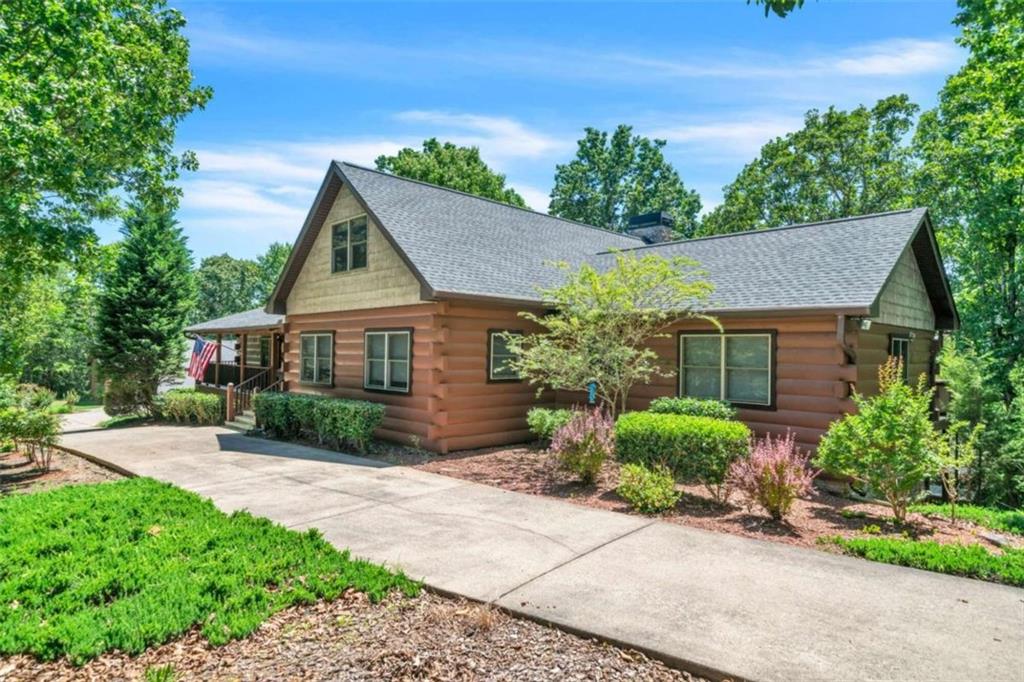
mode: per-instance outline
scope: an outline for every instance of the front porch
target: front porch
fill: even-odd
[[[203,378],[196,381],[196,389],[225,394],[229,399],[227,403],[227,416],[230,421],[250,410],[252,394],[268,390],[283,390],[283,335],[284,316],[268,314],[261,309],[255,309],[192,325],[184,331],[191,338],[200,337],[218,344],[214,356],[206,367]]]

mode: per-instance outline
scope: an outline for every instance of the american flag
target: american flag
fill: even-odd
[[[204,378],[205,371],[219,344],[213,342],[207,341],[201,338],[196,338],[193,348],[190,362],[188,368],[187,375],[195,380],[200,381]]]

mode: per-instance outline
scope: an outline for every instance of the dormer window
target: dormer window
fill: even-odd
[[[366,215],[337,223],[332,226],[332,272],[338,273],[367,267],[368,257],[367,249],[368,243],[368,231]]]

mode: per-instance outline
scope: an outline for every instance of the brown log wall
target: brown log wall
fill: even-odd
[[[423,447],[440,452],[524,442],[531,438],[524,418],[530,406],[569,406],[586,401],[582,393],[548,392],[538,398],[535,389],[525,382],[489,382],[487,374],[488,331],[494,329],[519,329],[529,332],[535,329],[518,315],[518,308],[463,302],[432,302],[391,308],[288,316],[285,327],[284,368],[287,390],[377,401],[387,404],[386,418],[377,436],[408,445],[414,435]],[[877,389],[877,367],[887,357],[889,332],[901,330],[876,324],[868,334],[847,325],[847,343],[856,352],[857,364],[849,363],[837,340],[835,315],[812,317],[770,317],[730,318],[721,320],[726,332],[776,331],[775,406],[771,409],[740,408],[739,417],[759,435],[794,432],[801,447],[814,448],[832,421],[856,409],[849,396],[851,385],[866,393]],[[363,333],[366,328],[404,328],[413,327],[412,384],[410,394],[371,392],[363,389]],[[633,388],[628,409],[645,409],[653,398],[677,394],[678,331],[711,331],[708,322],[688,321],[675,324],[667,337],[654,340],[651,345],[664,360],[665,369],[673,374]],[[299,382],[299,333],[330,330],[335,333],[334,386],[328,389]],[[911,342],[911,373],[928,372],[931,340],[923,334]]]
[[[910,359],[908,365],[908,379],[914,385],[922,374],[932,380],[932,363],[939,346],[930,332],[874,323],[869,331],[855,329],[848,333],[848,341],[856,352],[858,372],[856,387],[857,391],[868,396],[878,394],[878,367],[888,359],[890,334],[914,334],[910,344]]]

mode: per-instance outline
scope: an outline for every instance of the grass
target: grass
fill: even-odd
[[[956,514],[958,519],[966,520],[989,529],[1019,535],[1024,535],[1024,510],[1004,510],[987,507],[957,504]],[[919,504],[911,506],[911,511],[927,515],[932,515],[950,518],[950,506],[946,504]]]
[[[875,561],[1019,586],[1024,586],[1024,550],[1005,549],[1002,555],[992,553],[980,545],[941,544],[934,541],[917,541],[906,539],[878,538],[843,538],[839,536],[819,537],[819,543],[833,545],[845,553]]]
[[[412,597],[420,592],[420,583],[335,549],[315,531],[298,533],[240,511],[228,516],[200,496],[151,479],[139,478],[110,483],[69,486],[41,493],[0,498],[0,656],[27,653],[46,661],[65,656],[78,665],[107,651],[118,650],[135,654],[196,628],[214,645],[247,635],[269,616],[291,605],[335,598],[352,587],[376,602],[394,589]]]
[[[83,412],[95,409],[102,406],[102,400],[87,395],[82,397],[78,403],[72,408],[68,408],[66,400],[56,400],[49,406],[49,412],[57,414],[65,414]]]

